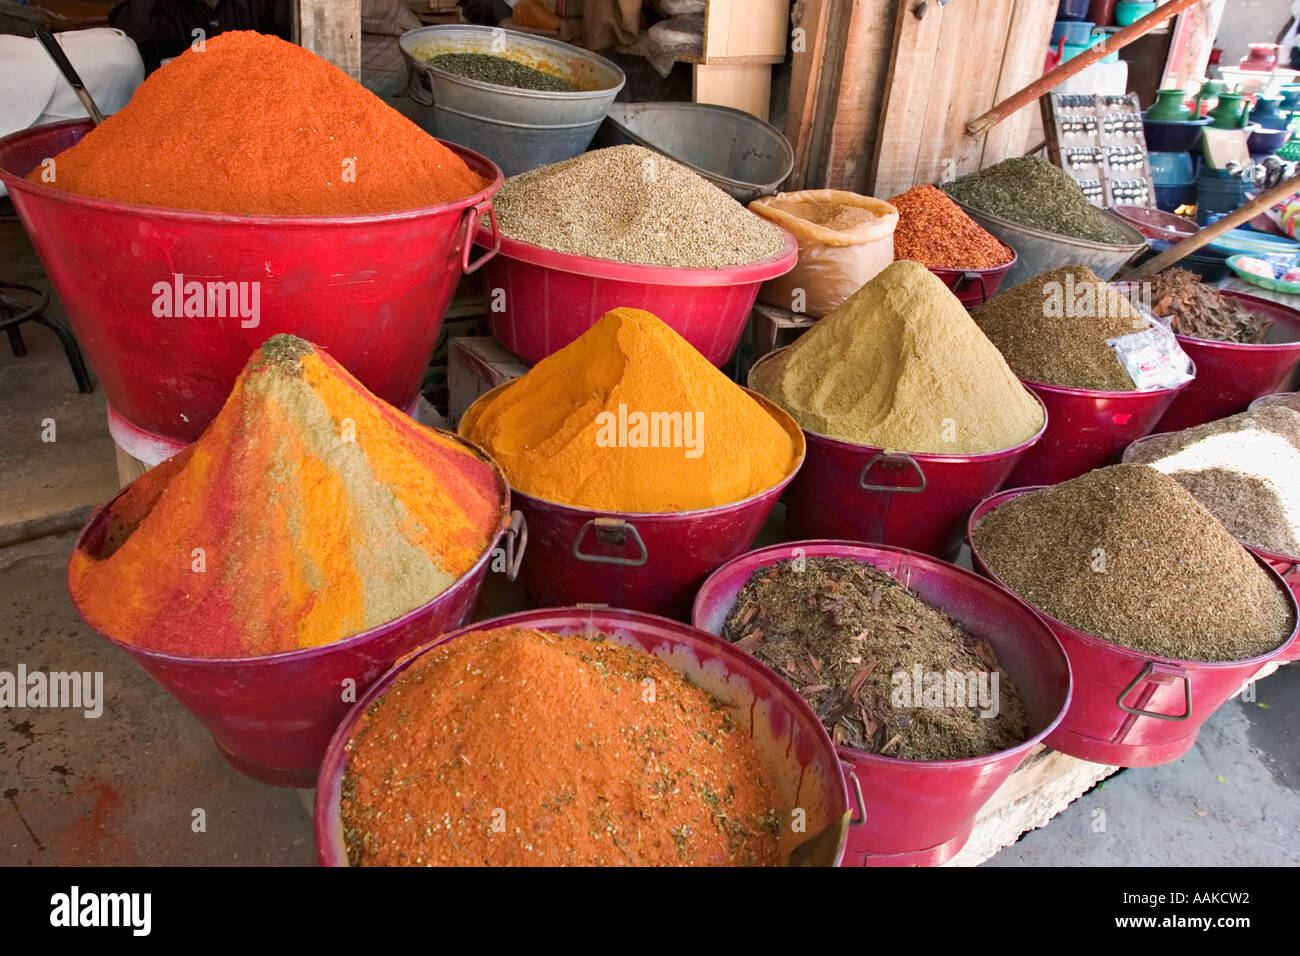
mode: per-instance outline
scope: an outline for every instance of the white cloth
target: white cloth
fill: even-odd
[[[86,109],[37,39],[0,33],[0,137],[34,126],[87,117]],[[144,65],[135,43],[121,31],[113,28],[95,28],[55,34],[69,60],[102,113],[108,115],[123,107],[144,79]],[[4,185],[0,183],[0,198],[8,195]]]
[[[0,33],[0,137],[33,126],[87,116],[86,112],[71,86],[62,76],[52,59],[36,39]],[[110,27],[61,32],[55,35],[90,94],[105,115],[118,111],[129,99],[144,77],[144,66],[136,45],[121,31]]]

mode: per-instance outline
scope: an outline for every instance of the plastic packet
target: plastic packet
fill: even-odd
[[[1147,329],[1106,340],[1117,358],[1139,391],[1168,388],[1193,379],[1191,361],[1178,343],[1172,331],[1163,322],[1156,320]]]

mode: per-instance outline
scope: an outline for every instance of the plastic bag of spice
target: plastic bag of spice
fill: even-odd
[[[760,198],[752,202],[748,208],[792,232],[798,241],[798,262],[792,271],[762,284],[759,300],[786,310],[821,317],[833,310],[894,260],[893,234],[898,221],[898,211],[886,202],[847,191],[829,190],[806,190]]]

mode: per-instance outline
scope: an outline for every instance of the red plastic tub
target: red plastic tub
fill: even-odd
[[[1012,257],[1005,265],[986,269],[952,269],[933,267],[928,267],[931,272],[941,279],[944,283],[967,309],[973,309],[981,305],[996,294],[1007,272],[1017,263],[1018,255],[1012,247],[999,240],[1004,249],[1011,253]]]
[[[749,392],[795,438],[797,457],[793,469],[780,483],[747,499],[708,509],[666,513],[632,513],[599,511],[557,503],[513,490],[513,501],[528,523],[529,551],[519,575],[529,595],[540,605],[599,604],[685,618],[696,589],[708,574],[752,545],[784,489],[799,470],[805,454],[804,435],[784,411],[756,393]],[[483,395],[475,403],[485,402],[507,383]]]
[[[964,518],[975,505],[1002,486],[1018,462],[1051,427],[1050,413],[1045,413],[1044,428],[1028,440],[1006,450],[984,454],[957,456],[887,452],[882,448],[851,443],[805,431],[808,457],[786,493],[786,533],[789,538],[831,538],[897,546],[949,559],[957,555],[964,532]],[[749,376],[773,356],[780,350],[756,363]]]
[[[1294,625],[1288,639],[1271,652],[1246,660],[1210,663],[1159,657],[1115,645],[1072,627],[1038,610],[1060,641],[1069,658],[1075,680],[1072,700],[1062,723],[1044,740],[1049,747],[1083,760],[1128,767],[1151,766],[1173,761],[1190,750],[1204,721],[1257,674],[1265,664],[1291,653],[1298,635]],[[1038,488],[1017,488],[995,495],[973,510],[969,524],[970,530],[985,515],[1010,499]],[[1295,598],[1275,570],[1256,554],[1256,559],[1290,600],[1293,617],[1297,612]],[[984,563],[971,535],[967,532],[975,569],[999,584],[1003,583]]]
[[[489,303],[488,324],[493,339],[528,363],[535,363],[572,342],[614,308],[629,307],[652,311],[716,366],[723,366],[738,344],[762,282],[790,271],[797,261],[797,242],[786,232],[786,245],[775,257],[746,265],[714,269],[675,268],[630,264],[562,253],[501,236],[500,251],[485,268]],[[477,241],[481,246],[491,243],[491,234],[481,229]]]
[[[793,689],[748,655],[721,640],[676,621],[625,610],[564,608],[528,611],[482,621],[436,641],[401,660],[356,703],[336,731],[321,766],[316,794],[314,825],[319,862],[325,866],[348,866],[339,807],[346,754],[344,749],[361,714],[415,659],[432,648],[470,633],[508,626],[536,628],[562,633],[603,633],[619,643],[650,654],[716,697],[734,718],[736,725],[754,739],[782,803],[780,814],[783,823],[792,819],[790,811],[797,807],[806,812],[806,829],[802,835],[792,834],[786,822],[780,836],[783,857],[798,843],[833,826],[843,826],[850,814],[848,794],[834,747],[816,715]],[[842,840],[817,857],[823,865],[839,865],[844,853]]]
[[[271,335],[287,331],[323,347],[376,395],[402,409],[415,401],[447,307],[462,272],[475,270],[491,253],[470,264],[471,234],[503,180],[499,169],[487,159],[453,144],[446,144],[491,183],[484,190],[451,203],[398,213],[343,217],[258,217],[180,211],[83,197],[20,178],[40,163],[79,141],[92,126],[87,119],[32,128],[0,139],[0,175],[115,412],[143,433],[184,444],[194,441],[221,407],[250,354]],[[170,301],[177,274],[186,282],[240,282],[250,316],[158,318],[154,309],[162,296]]]
[[[1041,442],[1021,458],[1006,484],[1016,486],[1056,484],[1079,476],[1095,468],[1110,464],[1128,444],[1148,434],[1182,391],[1196,381],[1187,382],[1171,388],[1142,391],[1102,391],[1063,387],[1022,380],[1044,402],[1048,416],[1047,430]]]
[[[209,731],[223,757],[240,772],[262,782],[280,786],[313,787],[320,761],[332,734],[351,705],[343,696],[350,680],[357,696],[404,654],[443,633],[463,625],[473,610],[494,549],[509,525],[508,555],[511,559],[521,519],[511,517],[509,488],[496,465],[501,504],[497,527],[478,561],[445,592],[397,619],[330,645],[257,657],[224,659],[163,653],[121,642],[106,634],[100,635],[120,647]],[[74,547],[95,553],[103,544],[109,515],[125,489],[93,515],[80,534]]]
[[[874,565],[912,588],[924,600],[952,615],[973,633],[988,640],[1025,701],[1034,735],[1013,748],[970,759],[919,761],[892,758],[842,746],[836,747],[844,764],[854,767],[864,793],[865,822],[850,831],[846,863],[853,865],[939,865],[954,856],[966,843],[979,810],[1029,753],[1061,720],[1071,699],[1071,673],[1065,652],[1046,624],[1030,607],[1006,590],[962,568],[900,548],[858,545],[840,541],[802,541],[749,552],[723,566],[706,581],[695,600],[693,621],[698,628],[719,635],[738,594],[755,571],[793,557],[841,557]]]
[[[1300,356],[1300,311],[1258,296],[1220,289],[1226,295],[1237,299],[1247,311],[1271,317],[1273,321],[1265,343],[1254,345],[1220,342],[1177,335],[1180,345],[1196,364],[1197,375],[1159,421],[1155,429],[1161,432],[1176,431],[1218,419],[1245,410],[1253,399],[1289,388]]]

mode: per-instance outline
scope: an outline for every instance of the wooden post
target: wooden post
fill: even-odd
[[[354,79],[361,81],[361,0],[295,0],[296,39],[300,45],[338,67]]]

